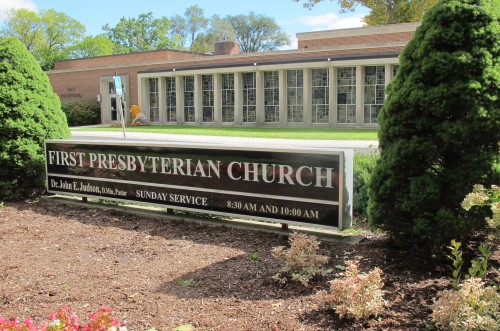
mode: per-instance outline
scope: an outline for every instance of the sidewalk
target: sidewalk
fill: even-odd
[[[286,149],[291,148],[333,149],[352,149],[359,153],[364,153],[377,152],[378,148],[378,140],[313,140],[291,139],[256,138],[240,137],[206,136],[150,133],[130,132],[126,132],[127,141],[151,141],[169,143],[180,143],[190,145],[204,144],[234,146],[269,147],[282,148]],[[78,140],[123,140],[123,132],[97,131],[89,131],[71,130],[72,135],[71,139]]]

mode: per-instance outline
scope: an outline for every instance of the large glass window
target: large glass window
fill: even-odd
[[[194,76],[185,76],[184,79],[184,122],[195,122],[195,112],[194,89]]]
[[[213,79],[213,75],[202,75],[202,114],[203,122],[209,123],[214,122],[214,98]]]
[[[116,96],[112,96],[114,97],[110,97],[110,105],[111,117],[111,121],[117,121],[118,119],[117,103],[117,99]]]
[[[166,96],[165,94],[166,100],[165,98],[166,104],[166,121],[169,122],[175,122],[177,121],[176,114],[176,81],[175,77],[166,77]]]
[[[159,122],[159,95],[158,82],[158,78],[150,78],[149,81],[149,104],[150,118],[150,122]]]
[[[329,123],[329,76],[328,69],[312,69],[312,123]]]
[[[256,122],[256,76],[255,72],[242,73],[243,87],[243,122]]]
[[[303,123],[303,70],[287,70],[287,119],[288,123]]]
[[[109,94],[116,94],[115,91],[115,87],[114,80],[113,82],[109,82],[108,85]]]
[[[222,122],[234,122],[234,102],[235,98],[234,83],[234,74],[221,74],[222,82]]]
[[[344,67],[337,69],[337,123],[356,123],[356,67]]]
[[[264,101],[265,123],[274,123],[279,122],[279,71],[265,71],[264,74]]]
[[[385,78],[385,66],[366,66],[365,69],[364,106],[364,123],[377,123],[377,118],[381,108],[382,108],[384,102]]]

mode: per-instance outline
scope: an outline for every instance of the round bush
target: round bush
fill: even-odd
[[[26,198],[44,187],[45,181],[44,143],[45,139],[69,138],[70,134],[65,116],[61,109],[61,105],[58,97],[53,91],[48,78],[32,55],[16,38],[0,38],[0,200],[9,200]]]

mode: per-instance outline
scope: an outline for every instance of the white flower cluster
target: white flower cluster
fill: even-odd
[[[111,327],[107,330],[110,331],[128,331],[126,326],[122,326],[118,328],[114,326]]]
[[[489,205],[492,212],[492,217],[487,217],[486,221],[489,227],[493,229],[500,229],[500,186],[496,185],[491,185],[491,189],[487,189],[482,185],[474,185],[473,191],[466,196],[461,205],[464,209],[468,211],[474,206],[487,206]]]

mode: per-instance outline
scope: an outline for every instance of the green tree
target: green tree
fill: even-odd
[[[209,53],[214,51],[214,39],[212,35],[207,33],[202,33],[197,36],[193,44],[190,49],[191,52],[204,53]]]
[[[0,38],[0,185],[0,200],[9,200],[29,197],[35,192],[43,189],[45,169],[44,162],[44,141],[48,139],[69,138],[70,134],[65,116],[61,109],[61,105],[58,97],[53,91],[48,78],[33,56],[19,40],[13,37]]]
[[[210,21],[210,27],[208,31],[213,37],[215,42],[220,41],[225,39],[234,40],[236,39],[236,33],[228,18],[222,18],[217,15],[213,15]]]
[[[203,36],[201,36],[205,31],[208,25],[209,21],[206,17],[204,17],[203,9],[197,5],[193,5],[185,10],[184,16],[176,15],[171,18],[172,24],[172,31],[173,35],[180,39],[182,43],[185,47],[191,51],[194,51],[195,42],[199,35],[201,39],[206,38]],[[185,46],[187,42],[189,45]]]
[[[488,11],[497,17],[500,17],[500,0],[485,0],[485,5]]]
[[[51,8],[49,10],[43,11],[41,15],[42,21],[42,31],[44,32],[44,36],[41,42],[39,49],[35,50],[35,55],[38,55],[39,61],[44,70],[48,70],[53,69],[55,61],[69,59],[70,55],[70,50],[73,45],[81,40],[85,34],[85,27],[78,21],[61,12],[57,12]]]
[[[476,184],[498,183],[500,179],[499,163],[500,123],[500,21],[485,9],[485,0],[440,0],[424,17],[422,24],[400,56],[400,68],[388,91],[388,96],[379,117],[380,158],[373,173],[370,189],[369,216],[371,224],[386,230],[399,240],[411,238],[437,246],[459,236],[468,234],[473,228],[484,227],[484,215],[467,218],[459,204]]]
[[[40,43],[43,37],[41,17],[36,12],[21,8],[23,9],[12,10],[7,13],[7,18],[4,26],[2,30],[2,35],[15,37],[23,43],[30,52],[34,50]]]
[[[176,39],[174,40],[179,40],[181,47],[179,48],[184,50],[187,49],[185,46],[187,39],[187,28],[186,21],[184,17],[180,15],[175,15],[170,18],[171,23],[170,34],[171,38]]]
[[[358,5],[370,9],[370,14],[364,17],[364,20],[367,25],[379,25],[401,23],[421,21],[424,13],[432,7],[436,2],[436,0],[337,0],[337,1],[341,8],[340,12],[343,13],[355,10]],[[314,7],[318,3],[325,0],[293,0],[296,2],[303,2],[303,7],[310,9]]]
[[[227,19],[219,17],[218,15],[214,15],[210,20],[209,28],[206,33],[202,33],[197,36],[191,48],[192,52],[206,53],[213,52],[215,43],[226,39],[231,40],[236,40],[236,35],[234,30],[230,23]]]
[[[116,46],[105,34],[100,34],[95,36],[87,36],[81,41],[77,43],[77,44],[70,48],[70,57],[74,59],[75,58],[83,58],[99,56],[111,55],[115,53]]]
[[[45,71],[52,69],[56,61],[61,60],[68,59],[70,55],[70,48],[80,41],[85,34],[85,27],[78,21],[61,12],[50,9],[39,13],[24,9],[16,9],[10,11],[7,16],[2,33],[5,36],[13,36],[20,40],[35,57]]]
[[[248,15],[227,16],[227,18],[231,24],[235,32],[236,38],[240,45],[240,49],[242,53],[271,51],[290,44],[290,38],[281,28],[274,19],[263,15],[257,15],[252,12]]]
[[[122,17],[117,25],[113,28],[106,24],[103,29],[106,34],[116,46],[116,53],[125,53],[163,49],[171,48],[176,49],[180,46],[178,42],[168,37],[171,24],[170,20],[166,17],[154,18],[152,11],[144,14],[140,14],[137,18],[128,18]]]

